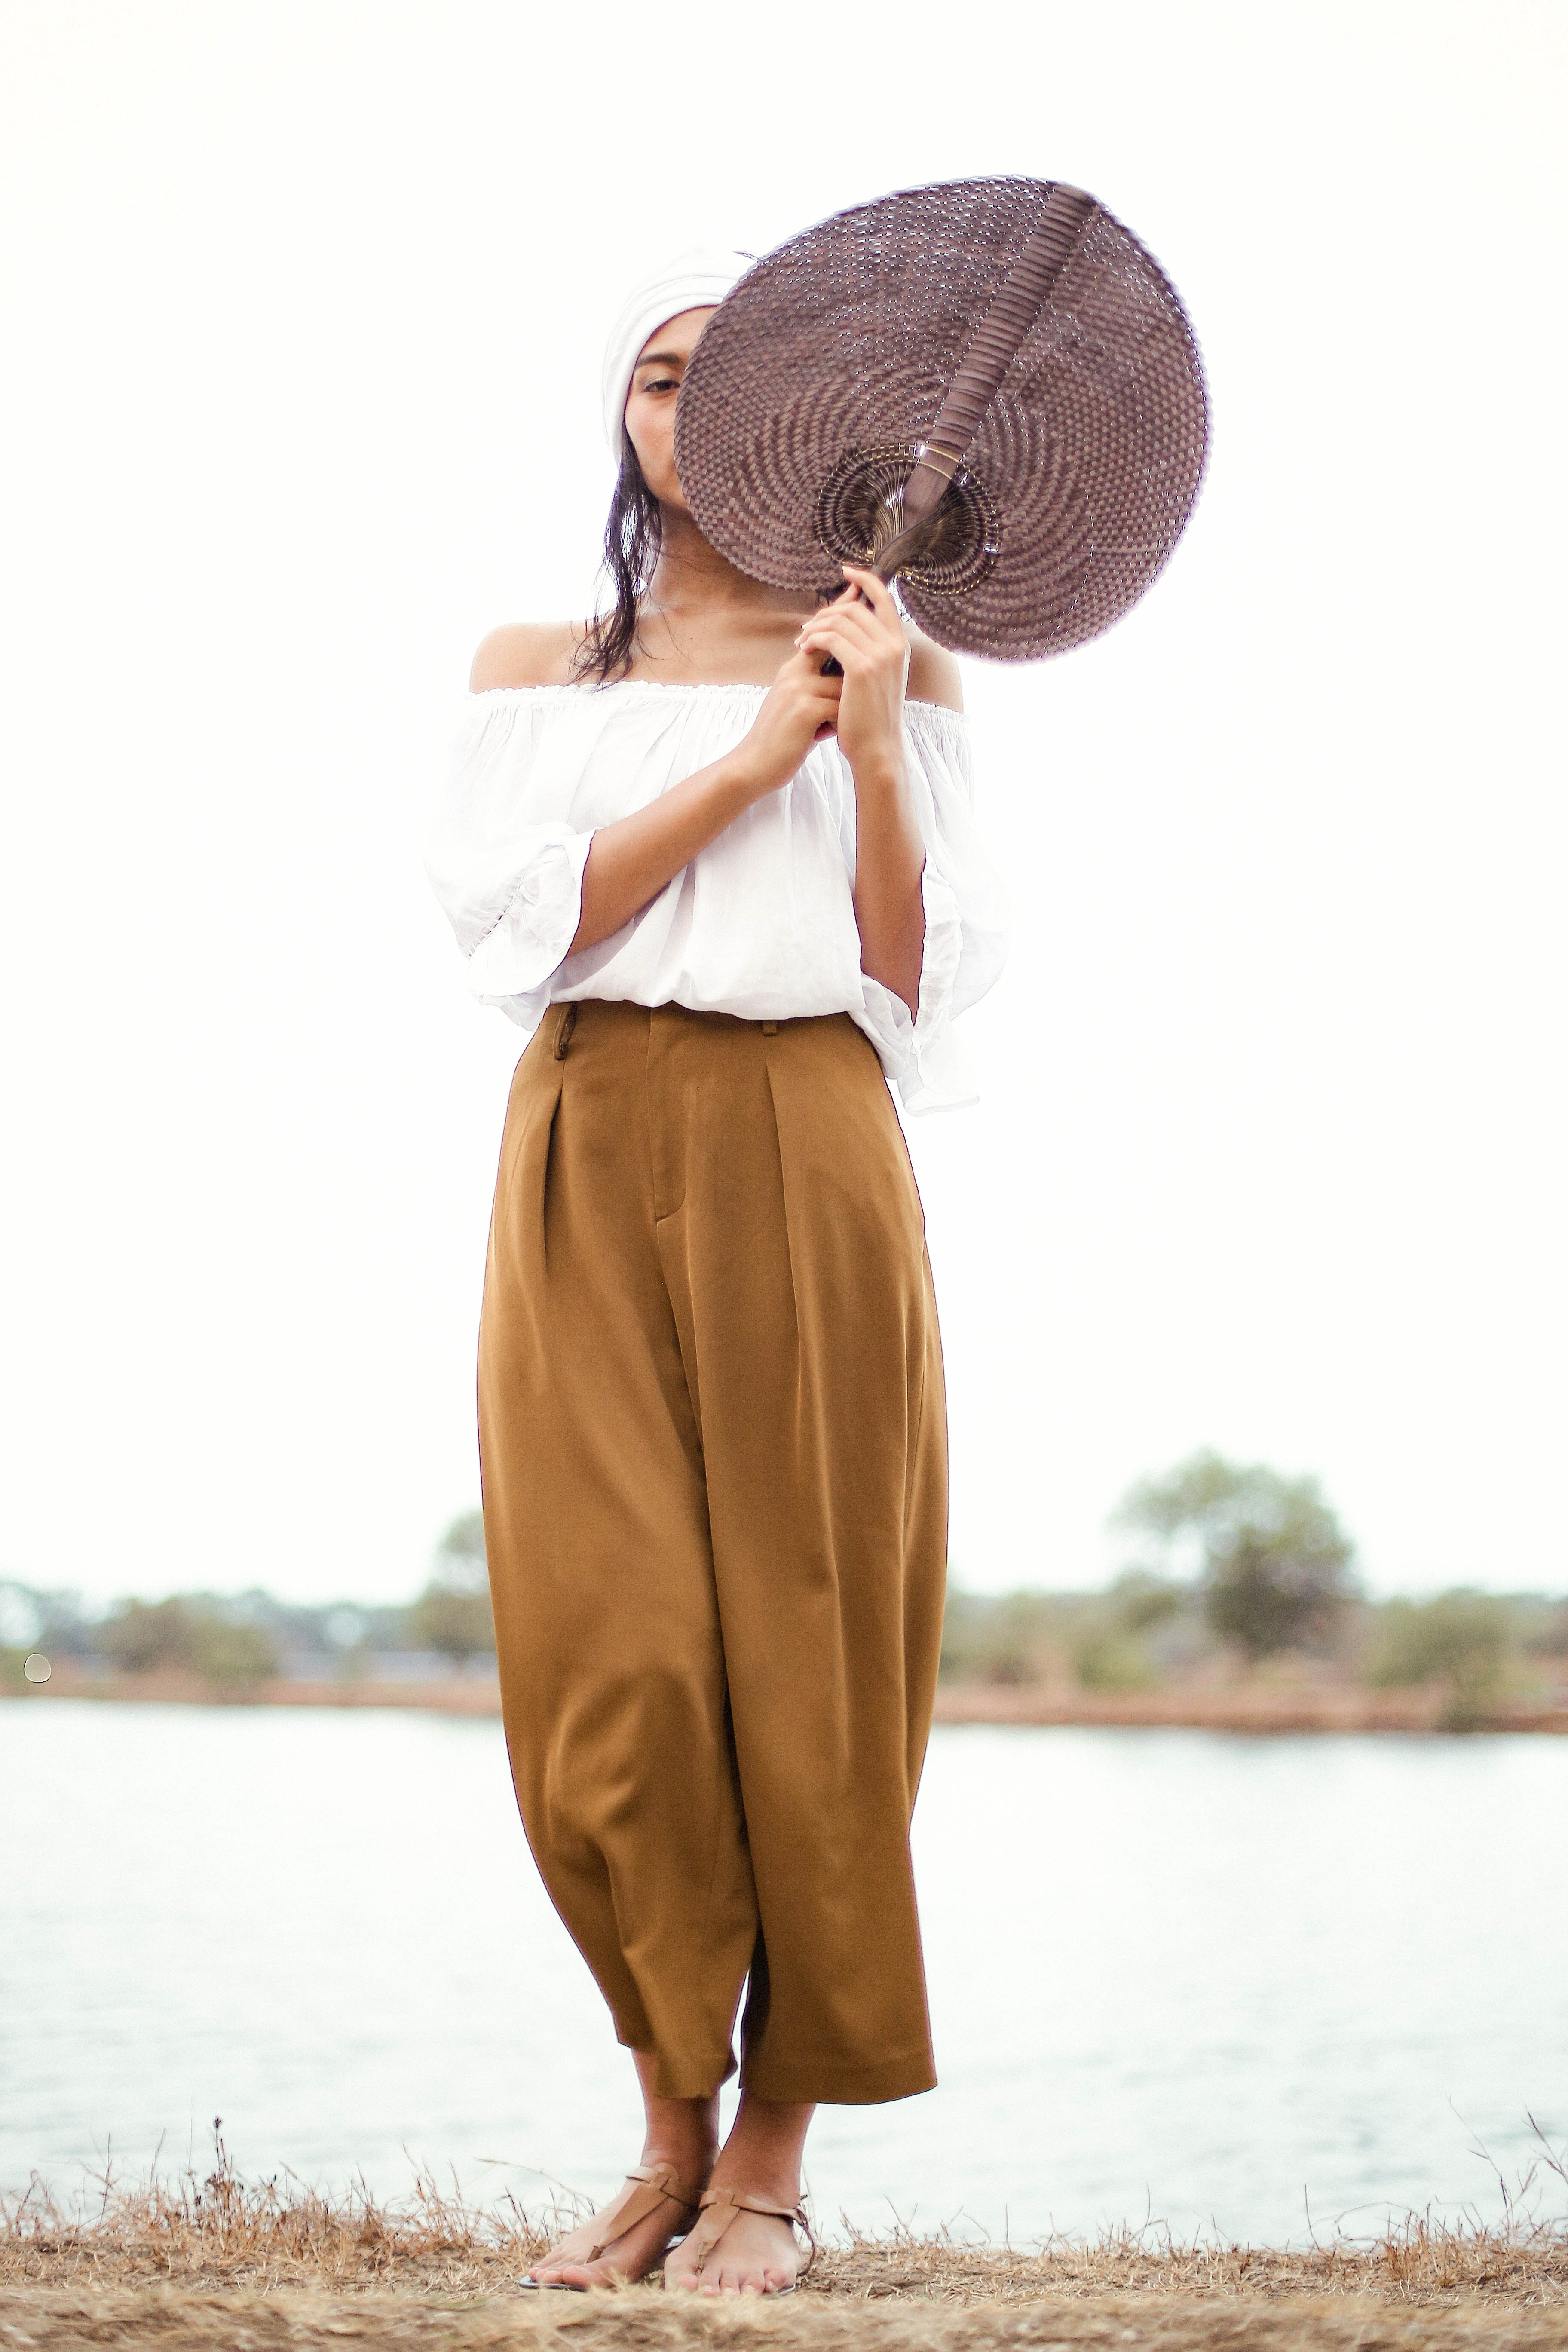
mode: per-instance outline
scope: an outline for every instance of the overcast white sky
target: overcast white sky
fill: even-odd
[[[808,13],[673,6],[6,0],[0,96],[4,335],[4,1370],[0,1573],[108,1593],[263,1582],[301,1597],[409,1592],[447,1519],[477,1498],[471,1360],[489,1194],[517,1032],[472,1003],[417,863],[425,811],[474,642],[496,622],[584,609],[610,484],[595,410],[603,330],[636,273],[699,238],[763,249],[819,215],[900,184],[1008,170],[1087,184],[1153,247],[1189,301],[1213,383],[1214,461],[1191,532],[1145,604],[1096,647],[1015,671],[966,665],[985,824],[1016,878],[1012,965],[964,1030],[986,1078],[983,1108],[911,1125],[950,1356],[955,1570],[975,1586],[1085,1583],[1117,1561],[1102,1523],[1127,1483],[1202,1444],[1322,1475],[1375,1590],[1568,1583],[1563,1504],[1565,1253],[1563,635],[1568,10],[1552,5],[1023,5],[952,17],[928,5]]]

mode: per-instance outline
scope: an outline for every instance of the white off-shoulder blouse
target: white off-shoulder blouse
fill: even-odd
[[[616,934],[572,956],[566,953],[580,919],[582,875],[595,829],[629,814],[735,747],[755,720],[764,688],[626,681],[617,684],[494,689],[468,697],[426,866],[466,957],[471,990],[531,1033],[552,1002],[595,998],[683,1006],[760,1020],[847,1013],[868,1035],[911,1111],[954,1107],[975,1098],[949,1026],[992,985],[1005,961],[1006,911],[1002,885],[975,830],[967,725],[962,716],[927,702],[907,703],[904,730],[915,807],[927,854],[922,881],[926,934],[917,1014],[861,969],[852,896],[857,812],[849,764],[831,738],[814,747],[791,784],[755,802]]]

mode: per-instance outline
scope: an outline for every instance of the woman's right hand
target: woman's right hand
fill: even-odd
[[[795,653],[782,665],[752,727],[736,752],[761,796],[789,782],[799,771],[814,743],[836,733],[843,677],[822,675],[819,652]]]

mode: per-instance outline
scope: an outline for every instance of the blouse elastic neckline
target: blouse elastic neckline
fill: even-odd
[[[493,698],[554,695],[595,695],[637,690],[668,695],[721,694],[745,694],[764,697],[770,687],[749,682],[668,681],[646,678],[626,678],[595,684],[582,680],[525,686],[502,686],[469,691],[469,701],[478,703]],[[933,711],[951,719],[963,719],[966,713],[921,698],[906,697],[906,707]]]

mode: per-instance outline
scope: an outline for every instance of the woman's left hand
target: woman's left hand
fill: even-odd
[[[798,648],[824,658],[832,654],[845,673],[837,721],[837,740],[858,781],[900,772],[903,756],[902,720],[910,648],[893,594],[875,573],[846,565],[847,586],[837,599],[808,620],[796,641]]]
[[[796,643],[814,659],[834,655],[844,670],[837,722],[837,740],[853,771],[856,803],[856,855],[853,898],[864,971],[899,996],[917,1018],[924,940],[922,875],[926,849],[910,805],[910,788],[903,745],[903,706],[910,650],[893,595],[875,573],[846,565],[848,585],[843,595],[808,620]]]

